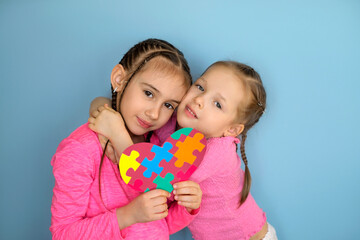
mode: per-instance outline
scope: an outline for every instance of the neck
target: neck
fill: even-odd
[[[135,135],[129,132],[130,134],[130,136],[134,144],[141,142],[145,142],[145,138],[144,135]]]

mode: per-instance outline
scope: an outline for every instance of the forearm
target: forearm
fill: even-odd
[[[132,225],[136,223],[132,213],[129,211],[129,207],[128,206],[124,206],[116,209],[116,215],[118,223],[120,230],[121,230]]]
[[[113,146],[116,152],[117,156],[121,156],[121,155],[125,149],[134,144],[130,136],[126,130],[120,130],[117,136],[115,135],[110,137],[109,139]]]
[[[116,219],[115,209],[98,215],[90,218],[82,218],[82,217],[75,221],[70,223],[66,220],[60,220],[64,222],[55,221],[58,223],[55,225],[53,224],[50,229],[52,233],[54,239],[122,239],[120,229]]]

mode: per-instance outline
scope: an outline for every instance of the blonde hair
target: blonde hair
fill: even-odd
[[[233,61],[219,61],[214,63],[209,67],[207,68],[205,72],[209,69],[215,66],[223,66],[231,70],[238,76],[244,87],[246,95],[245,101],[239,102],[238,113],[238,122],[244,124],[244,129],[240,135],[241,139],[240,145],[240,149],[241,157],[245,165],[245,174],[243,186],[240,203],[241,204],[245,201],[250,191],[251,185],[251,175],[248,166],[248,160],[245,153],[245,143],[247,136],[248,130],[256,124],[265,111],[266,105],[266,92],[259,74],[251,67],[242,63],[237,62]]]

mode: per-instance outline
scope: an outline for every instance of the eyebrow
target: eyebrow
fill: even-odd
[[[155,91],[159,94],[161,94],[161,92],[156,88],[152,85],[147,83],[142,83],[142,84],[147,86]],[[176,100],[172,99],[169,101],[174,102],[178,104],[181,104],[179,103],[181,102]]]
[[[160,91],[156,88],[150,84],[146,83],[142,83],[142,84],[147,86],[151,88],[158,93],[160,93]]]
[[[222,99],[226,104],[226,100],[220,93],[218,94],[220,99]]]
[[[218,95],[220,99],[222,99],[226,104],[226,100],[225,97],[223,97],[220,93],[216,94]],[[207,80],[202,76],[198,78],[203,81],[207,84]]]

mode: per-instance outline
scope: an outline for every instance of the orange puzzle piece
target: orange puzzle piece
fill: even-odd
[[[177,142],[176,145],[178,147],[178,151],[173,155],[179,160],[176,161],[174,165],[179,168],[183,166],[184,162],[191,164],[195,161],[196,157],[193,155],[193,151],[197,150],[200,152],[206,146],[199,141],[203,138],[203,134],[197,133],[192,137],[187,136],[184,142]]]

